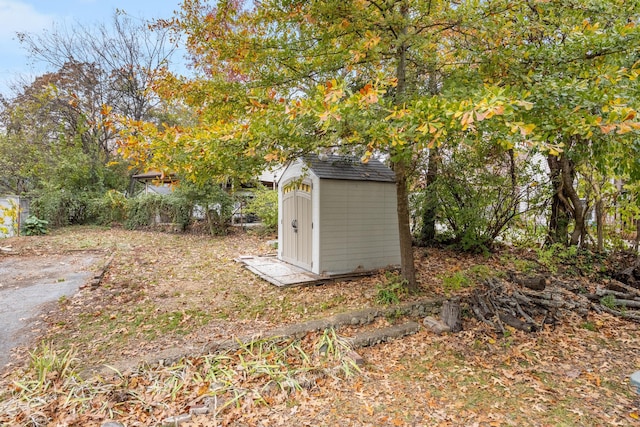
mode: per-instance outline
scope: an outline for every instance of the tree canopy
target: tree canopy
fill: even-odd
[[[3,133],[0,139],[0,180],[5,190],[19,194],[45,186],[70,191],[101,191],[126,185],[126,168],[114,164],[121,160],[116,151],[116,127],[111,116],[115,114],[137,120],[159,121],[161,100],[152,91],[154,76],[168,66],[175,47],[167,31],[151,31],[148,23],[136,20],[122,12],[116,12],[111,22],[88,28],[77,23],[72,27],[56,26],[41,34],[18,33],[18,37],[33,59],[44,63],[53,70],[15,88],[15,96],[2,100],[0,123]]]
[[[249,177],[269,162],[281,162],[305,152],[338,149],[362,156],[363,161],[379,152],[388,158],[396,174],[403,274],[411,286],[415,286],[407,199],[415,158],[436,147],[490,141],[503,149],[538,150],[549,155],[549,164],[593,156],[604,160],[614,151],[626,159],[635,149],[634,137],[640,125],[636,120],[639,33],[637,28],[640,6],[636,2],[575,0],[570,2],[549,0],[485,1],[338,0],[320,1],[269,0],[246,5],[238,1],[221,1],[214,5],[202,0],[185,0],[176,17],[157,24],[184,33],[197,76],[189,79],[169,74],[157,88],[162,97],[191,112],[179,125],[158,127],[141,121],[128,122],[129,133],[121,146],[122,153],[156,169],[184,172],[192,181]],[[566,186],[556,193],[565,213],[576,216],[579,203]],[[557,176],[573,172],[561,167]]]

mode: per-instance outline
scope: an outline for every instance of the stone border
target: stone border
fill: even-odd
[[[225,340],[213,343],[205,348],[203,352],[210,353],[235,350],[242,345],[258,339],[286,340],[292,338],[301,338],[310,332],[345,326],[361,326],[371,323],[376,319],[383,316],[395,316],[423,317],[438,314],[443,300],[437,299],[430,299],[406,303],[384,308],[369,308],[355,311],[340,313],[330,317],[286,326],[270,330],[259,334],[249,335],[233,340]],[[353,348],[371,346],[418,332],[420,325],[412,320],[405,323],[363,332],[346,340]],[[184,413],[166,418],[158,426],[163,427],[173,427],[191,421],[193,416],[210,414],[216,412],[216,408],[223,407],[225,402],[218,402],[219,397],[215,396],[204,403],[191,408],[188,413]],[[169,364],[189,355],[180,349],[168,349],[165,353],[165,357],[151,361],[145,361],[150,364]],[[351,349],[348,355],[360,368],[365,362],[360,355]],[[119,422],[107,421],[100,427],[125,427]]]
[[[425,299],[381,308],[373,307],[359,310],[341,313],[325,318],[285,326],[269,330],[256,334],[243,336],[214,342],[202,348],[198,355],[237,350],[242,345],[259,339],[274,340],[282,340],[303,338],[307,333],[346,326],[361,326],[371,323],[376,319],[382,317],[396,317],[407,316],[415,318],[438,314],[442,303],[442,299]],[[187,351],[183,348],[174,347],[166,349],[156,354],[153,359],[126,360],[117,361],[112,364],[88,369],[83,372],[83,377],[95,374],[105,375],[112,374],[114,368],[121,372],[132,370],[140,364],[157,365],[169,365],[184,357],[194,356],[193,351]],[[406,324],[364,332],[349,340],[354,348],[372,345],[395,338],[414,333],[419,330],[419,325],[413,321]]]
[[[107,271],[114,259],[116,255],[114,251],[111,255],[98,270],[91,279],[88,284],[81,287],[88,287],[94,289],[98,287],[102,281]]]
[[[340,313],[326,318],[289,325],[267,331],[263,333],[240,337],[235,340],[226,340],[209,345],[205,350],[209,352],[213,352],[238,349],[238,342],[246,344],[257,339],[273,339],[280,338],[284,340],[292,338],[301,338],[310,332],[321,331],[332,328],[336,329],[345,326],[360,326],[368,324],[380,317],[398,317],[402,316],[417,317],[423,317],[439,312],[442,301],[429,299],[400,304],[384,308],[368,308],[355,311]]]

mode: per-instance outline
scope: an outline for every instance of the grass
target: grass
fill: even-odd
[[[346,353],[351,347],[332,330],[327,330],[310,340],[284,340],[274,339],[256,340],[240,344],[238,349],[231,352],[182,359],[172,365],[156,367],[141,365],[127,374],[113,369],[114,376],[109,382],[98,376],[83,380],[78,373],[78,362],[73,351],[61,352],[48,345],[43,346],[30,355],[31,363],[17,375],[21,380],[14,380],[11,389],[2,393],[0,407],[0,423],[10,419],[36,426],[47,425],[57,413],[73,413],[77,423],[86,422],[96,416],[105,419],[134,415],[139,419],[140,411],[148,413],[146,418],[154,424],[162,419],[162,406],[182,401],[196,391],[198,396],[219,396],[223,402],[216,410],[220,412],[229,407],[264,406],[277,400],[287,403],[289,395],[314,386],[315,380],[329,376],[333,378],[351,376],[360,371]],[[42,414],[41,418],[28,420],[24,417],[32,411]]]
[[[342,295],[334,295],[328,300],[324,302],[320,303],[319,310],[321,311],[325,311],[329,309],[339,307],[346,302],[347,298],[346,296]]]
[[[64,308],[47,319],[53,327],[45,341],[48,347],[35,350],[32,359],[40,361],[8,375],[0,392],[0,425],[50,425],[54,413],[76,414],[75,425],[92,424],[81,417],[91,413],[128,423],[159,424],[165,417],[187,412],[191,404],[218,396],[220,413],[193,422],[244,425],[295,423],[313,425],[582,425],[632,424],[633,396],[623,375],[640,367],[635,351],[640,335],[639,326],[604,315],[569,320],[530,336],[517,331],[503,340],[472,319],[464,318],[464,332],[439,336],[422,331],[413,336],[357,351],[367,362],[357,370],[339,333],[331,330],[308,334],[295,341],[257,340],[234,351],[184,358],[168,366],[142,364],[118,371],[118,361],[151,356],[167,347],[204,347],[214,340],[255,333],[282,325],[375,305],[379,288],[392,290],[393,279],[383,275],[317,287],[280,289],[264,283],[232,261],[239,254],[268,252],[259,238],[242,234],[219,238],[142,233],[117,230],[74,228],[35,238],[25,238],[13,243],[14,247],[41,252],[72,249],[89,242],[116,255],[100,287],[82,292],[59,303]],[[449,293],[463,291],[519,262],[512,254],[509,263],[467,258],[443,251],[418,262],[423,292],[421,296],[441,294],[446,279]],[[108,375],[80,378],[77,373],[102,362],[117,368]],[[28,394],[29,387],[17,387],[12,380],[34,383],[50,381],[47,393]],[[25,419],[26,414],[48,414],[31,421]]]
[[[157,348],[181,344],[186,336],[194,345],[205,344],[217,336],[238,336],[287,323],[308,320],[374,304],[374,282],[383,282],[386,278],[375,278],[323,286],[321,293],[315,288],[280,289],[262,281],[232,260],[240,254],[265,252],[269,250],[267,241],[242,233],[223,238],[193,235],[178,235],[87,227],[74,227],[54,231],[48,236],[24,239],[15,244],[27,253],[78,250],[91,246],[92,251],[103,250],[109,255],[115,252],[115,256],[100,286],[90,292],[83,292],[59,304],[65,311],[56,314],[49,320],[56,326],[48,338],[67,347],[71,342],[80,342],[88,348],[78,356],[86,364],[107,361],[116,361],[134,351],[152,352]]]
[[[443,285],[443,289],[448,293],[456,292],[469,287],[473,284],[472,280],[467,276],[465,272],[458,271],[453,273],[442,276]]]
[[[103,335],[112,343],[126,344],[134,337],[140,336],[147,340],[152,340],[163,334],[170,334],[185,335],[206,324],[214,317],[210,314],[200,309],[188,309],[181,311],[162,312],[159,308],[151,304],[144,304],[135,307],[131,312],[124,314],[112,314],[105,312],[90,314],[83,314],[82,318],[86,321],[80,323],[83,333],[83,340],[85,344],[95,343],[104,341]]]
[[[523,274],[527,274],[536,272],[539,268],[539,264],[535,261],[530,259],[522,258],[515,256],[511,254],[505,254],[500,257],[500,262],[504,265],[510,268]]]
[[[425,384],[426,392],[438,407],[456,408],[459,416],[457,424],[463,424],[482,414],[495,417],[494,422],[499,425],[507,421],[511,425],[603,425],[603,418],[593,419],[593,413],[608,405],[610,411],[615,411],[615,399],[602,402],[596,396],[624,396],[628,403],[633,397],[620,381],[615,381],[616,368],[608,368],[605,372],[591,373],[587,370],[567,376],[540,357],[539,351],[544,345],[532,348],[533,352],[525,353],[520,350],[523,346],[530,347],[530,342],[523,342],[521,335],[513,345],[504,347],[502,341],[471,351],[456,348],[448,344],[451,340],[439,341],[439,345],[420,344],[418,351],[415,345],[421,338],[411,339],[407,347],[418,353],[401,358],[401,369],[394,370],[393,388],[403,390],[411,383]],[[563,359],[572,363],[578,362],[580,355]],[[615,346],[602,347],[615,354]],[[505,364],[498,364],[496,359],[509,361]],[[611,375],[610,380],[596,379]],[[517,364],[518,368],[514,368],[514,362],[526,362]],[[506,411],[509,418],[502,418]]]
[[[384,279],[381,283],[376,286],[376,295],[375,299],[376,303],[383,305],[398,304],[407,294],[406,288],[407,282],[396,272],[385,272]]]

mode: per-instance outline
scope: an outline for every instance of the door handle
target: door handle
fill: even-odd
[[[297,229],[298,226],[297,223],[297,219],[294,219],[291,221],[291,225],[294,230],[294,232],[295,232],[299,231]]]

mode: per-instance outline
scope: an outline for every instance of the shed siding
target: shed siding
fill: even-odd
[[[388,183],[364,181],[360,182],[337,180],[322,180],[320,184],[319,219],[319,230],[321,237],[319,252],[319,271],[329,274],[351,272],[358,268],[365,270],[381,268],[400,263],[395,187],[394,183]]]

